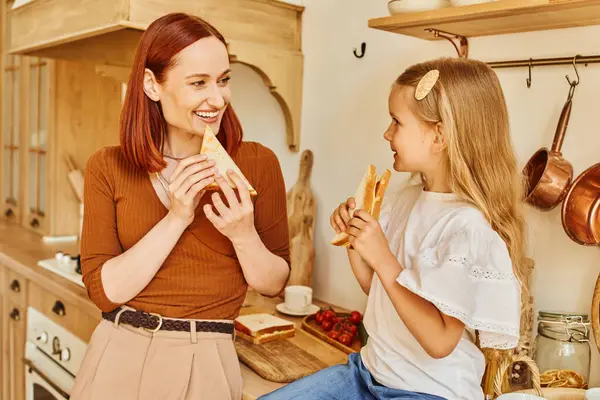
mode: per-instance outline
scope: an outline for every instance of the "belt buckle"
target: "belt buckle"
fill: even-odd
[[[156,328],[152,329],[148,328],[144,328],[147,332],[154,333],[156,333],[162,326],[163,322],[163,318],[160,314],[154,313],[147,313],[157,318],[158,320],[158,324]]]

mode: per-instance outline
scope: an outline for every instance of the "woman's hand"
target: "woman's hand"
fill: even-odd
[[[246,185],[236,173],[231,170],[227,172],[237,188],[240,198],[239,202],[234,190],[230,186],[223,177],[217,174],[215,178],[221,190],[225,196],[229,207],[223,202],[219,193],[215,192],[211,197],[214,205],[206,204],[204,210],[206,216],[220,233],[229,238],[234,245],[236,242],[256,235],[256,230],[254,224],[254,210],[249,191]],[[218,213],[218,216],[213,209],[213,205]]]
[[[171,182],[169,186],[170,198],[170,208],[169,212],[188,226],[194,220],[195,212],[200,200],[204,193],[206,187],[214,181],[214,174],[218,171],[214,168],[215,162],[209,159],[204,155],[196,155],[187,158],[180,162],[171,177]]]
[[[352,246],[359,254],[375,271],[379,272],[379,268],[384,268],[388,265],[390,260],[396,260],[390,249],[388,242],[378,221],[365,211],[361,209],[358,209],[348,223],[348,227],[346,232],[349,236],[349,241]]]
[[[348,226],[347,225],[351,218],[350,214],[350,210],[354,209],[356,205],[354,198],[349,198],[346,202],[342,203],[335,209],[330,218],[330,223],[332,227],[336,232],[336,233],[345,232]]]

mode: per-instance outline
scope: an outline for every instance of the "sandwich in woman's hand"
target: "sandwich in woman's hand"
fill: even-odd
[[[227,170],[232,170],[238,174],[247,187],[251,195],[257,195],[256,191],[249,182],[221,144],[212,131],[208,124],[206,126],[203,138],[200,154],[204,154],[216,162],[215,168],[217,168],[220,174],[234,190],[237,188],[235,184],[228,175]],[[218,183],[214,182],[207,186],[206,190],[219,190]]]
[[[383,174],[378,178],[375,166],[369,165],[366,172],[359,185],[354,196],[355,204],[355,209],[348,210],[352,218],[355,210],[362,209],[371,215],[375,219],[379,218],[383,198],[391,177],[391,171],[386,169]],[[349,235],[344,232],[339,232],[331,242],[334,246],[350,246]]]

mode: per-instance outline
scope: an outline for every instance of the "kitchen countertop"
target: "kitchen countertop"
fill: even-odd
[[[79,254],[78,242],[44,243],[42,237],[14,223],[0,220],[0,264],[11,269],[48,290],[62,297],[81,310],[91,315],[99,315],[99,311],[88,297],[85,288],[78,285],[37,265],[38,260],[52,258],[57,251],[61,251],[71,254]],[[301,326],[302,318],[285,315],[276,311],[275,306],[283,300],[279,297],[269,298],[262,296],[255,291],[249,290],[240,314],[246,314],[258,312],[266,312],[294,322],[298,330]],[[346,362],[347,358],[346,354],[310,335],[302,335],[295,343],[322,360],[329,364]],[[284,385],[268,381],[262,378],[242,363],[241,370],[244,383],[243,400],[253,400]],[[314,303],[320,306],[325,306],[329,304],[314,299]],[[348,311],[338,307],[332,307],[338,311]]]

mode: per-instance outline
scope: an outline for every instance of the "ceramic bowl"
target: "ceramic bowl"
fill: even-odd
[[[540,397],[532,394],[518,393],[509,393],[507,394],[503,394],[498,397],[497,400],[546,400],[542,397]]]
[[[584,400],[584,389],[566,388],[542,388],[543,399],[550,400]],[[531,389],[512,393],[505,395],[500,396],[497,400],[519,400],[540,399],[540,397],[534,396],[535,392]],[[514,398],[502,397],[516,394],[521,394],[527,396],[533,396],[531,397],[512,397]]]
[[[452,5],[452,6],[457,7],[471,5],[491,2],[497,0],[450,0]]]
[[[451,5],[450,0],[390,0],[388,3],[388,10],[391,15],[424,11],[428,11],[452,6]]]

